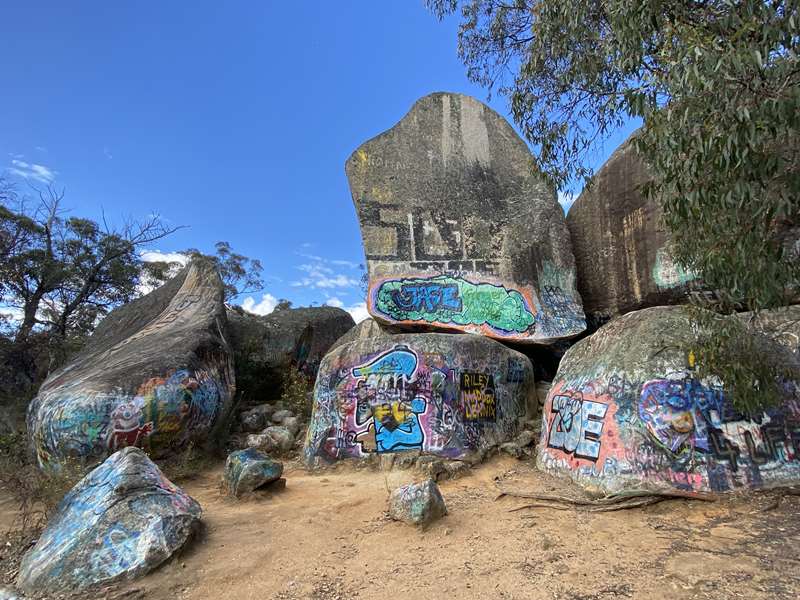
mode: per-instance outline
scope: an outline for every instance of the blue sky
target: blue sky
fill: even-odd
[[[485,101],[487,92],[469,83],[456,53],[457,20],[438,22],[418,0],[360,0],[293,2],[66,2],[8,3],[1,22],[3,92],[0,96],[0,170],[19,182],[19,189],[50,182],[66,189],[65,205],[76,215],[114,220],[157,213],[171,224],[188,226],[152,249],[166,254],[193,246],[209,252],[217,240],[227,240],[236,251],[263,261],[266,283],[265,293],[238,300],[254,310],[267,311],[279,297],[300,305],[332,303],[362,314],[358,264],[364,262],[358,225],[344,173],[344,161],[362,142],[394,125],[418,98],[433,91],[465,92]],[[629,132],[623,130],[598,158],[598,165]],[[509,114],[504,98],[489,102],[500,114]]]

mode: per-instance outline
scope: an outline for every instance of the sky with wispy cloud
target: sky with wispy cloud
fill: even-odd
[[[65,207],[77,215],[119,222],[158,213],[168,224],[188,226],[152,248],[146,258],[173,257],[186,247],[211,252],[216,241],[227,240],[235,251],[262,260],[266,289],[237,299],[246,309],[268,314],[282,298],[299,305],[338,305],[360,318],[365,315],[360,266],[364,261],[359,230],[344,171],[344,161],[361,143],[394,125],[420,96],[440,90],[467,93],[485,101],[487,92],[469,83],[456,53],[457,20],[437,21],[425,9],[422,1],[272,2],[113,3],[91,0],[74,3],[50,0],[33,3],[11,3],[4,7],[0,28],[6,59],[2,72],[7,93],[0,94],[0,169],[24,194],[50,184],[66,190]],[[598,166],[629,133],[622,130],[597,159]],[[505,100],[495,95],[488,104],[503,115],[509,114]],[[567,194],[559,198],[566,207],[575,197]]]

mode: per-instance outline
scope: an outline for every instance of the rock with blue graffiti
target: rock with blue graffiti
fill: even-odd
[[[102,321],[82,352],[73,360],[46,380],[28,411],[28,433],[41,467],[56,467],[66,460],[95,464],[119,449],[130,446],[143,447],[155,457],[182,450],[191,442],[201,446],[214,442],[230,411],[234,383],[233,360],[226,338],[226,321],[222,283],[213,264],[197,259],[166,284],[147,295],[115,310]]]
[[[424,482],[408,484],[396,489],[391,493],[389,501],[389,515],[395,520],[418,526],[426,526],[446,515],[447,511],[445,501],[434,479],[428,479]]]
[[[323,359],[314,390],[314,407],[308,428],[304,452],[307,464],[313,467],[345,458],[367,459],[376,454],[418,452],[456,459],[479,455],[516,437],[524,417],[537,415],[532,365],[524,355],[486,337],[468,334],[401,334],[393,336],[358,340],[338,347]]]
[[[252,448],[249,448],[231,453],[226,461],[223,479],[225,487],[230,495],[238,497],[264,487],[278,480],[283,472],[283,463],[272,459],[264,453]]]
[[[800,381],[782,381],[783,397],[780,404],[748,415],[736,411],[719,377],[701,375],[690,348],[696,335],[686,307],[654,307],[629,313],[601,327],[595,334],[578,342],[566,352],[546,400],[542,416],[542,434],[537,450],[537,465],[546,472],[569,477],[593,493],[616,493],[628,490],[703,492],[721,492],[795,484],[800,481]],[[754,345],[772,360],[782,360],[800,369],[796,354],[754,331]]]
[[[409,331],[445,330],[475,333],[517,343],[547,343],[577,335],[585,329],[585,317],[576,285],[576,271],[568,229],[553,188],[531,168],[532,158],[529,149],[504,118],[474,98],[454,93],[436,93],[420,98],[394,127],[362,144],[346,161],[346,171],[360,224],[369,275],[368,310],[377,322]]]
[[[0,587],[0,600],[23,600],[25,599],[14,590],[10,588],[6,587]]]
[[[18,587],[28,594],[52,594],[84,589],[142,576],[159,566],[187,543],[198,529],[202,509],[197,502],[169,481],[141,449],[128,447],[115,453],[81,480],[63,499],[35,545],[23,558],[17,582]]]

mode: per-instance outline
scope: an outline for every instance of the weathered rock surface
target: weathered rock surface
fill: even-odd
[[[656,203],[648,202],[640,187],[650,179],[645,164],[635,151],[631,137],[617,149],[595,175],[590,186],[579,197],[570,209],[566,219],[571,236],[578,276],[578,287],[587,317],[592,324],[600,324],[620,314],[650,306],[678,303],[686,301],[687,285],[694,278],[674,261],[668,249],[669,235],[660,223],[661,213]]]
[[[293,417],[294,415],[291,410],[282,409],[277,411],[273,414],[271,418],[273,423],[277,424],[281,424],[285,419],[289,417]]]
[[[800,305],[793,305],[776,309],[761,311],[753,323],[757,329],[778,343],[792,351],[795,355],[800,355]],[[749,322],[751,318],[751,313],[740,313],[739,317]]]
[[[232,452],[227,458],[223,478],[224,484],[230,495],[237,497],[265,486],[279,479],[283,471],[283,464],[270,458],[265,454],[253,448]]]
[[[28,410],[28,432],[42,467],[72,457],[94,464],[125,446],[140,446],[157,456],[174,449],[184,449],[189,441],[205,443],[214,438],[216,430],[225,424],[230,408],[234,385],[233,363],[226,337],[226,324],[222,284],[214,266],[204,261],[194,261],[173,279],[151,293],[115,310],[102,321],[84,349],[74,360],[48,378]]]
[[[346,171],[361,227],[369,274],[368,310],[375,320],[414,329],[444,329],[469,332],[517,342],[546,342],[575,335],[586,329],[581,300],[575,288],[575,266],[568,230],[554,191],[532,172],[530,151],[505,119],[472,97],[448,93],[434,93],[419,100],[396,126],[360,146],[346,162]]]
[[[355,341],[378,337],[388,337],[394,334],[403,333],[403,330],[380,323],[372,318],[366,318],[338,339],[331,347],[329,351],[332,351],[342,345]]]
[[[4,587],[0,587],[0,600],[23,600],[25,599],[14,590],[10,588]]]
[[[275,411],[274,405],[268,404],[260,404],[240,414],[240,420],[243,431],[251,433],[262,431],[271,420],[271,416]]]
[[[432,478],[420,483],[411,483],[396,489],[391,494],[389,504],[389,513],[391,518],[413,525],[427,525],[447,514],[446,504],[436,483]]]
[[[295,368],[309,376],[315,376],[319,363],[334,342],[356,325],[350,314],[340,308],[326,307],[293,308],[276,311],[266,316],[261,316],[238,310],[228,310],[232,346],[236,357],[238,389],[244,393],[245,402],[264,402],[280,398],[287,368]]]
[[[291,449],[295,440],[294,434],[286,427],[282,426],[269,426],[265,430],[259,434],[252,434],[247,436],[246,443],[248,447],[258,449],[265,452],[285,452]]]
[[[115,453],[78,483],[64,498],[36,544],[22,559],[17,585],[27,593],[65,592],[75,588],[83,588],[141,576],[154,569],[184,545],[199,525],[201,510],[199,504],[165,478],[156,465],[139,448],[127,447]]]
[[[313,411],[306,438],[305,455],[309,466],[342,458],[364,458],[377,454],[415,450],[452,458],[460,458],[510,440],[517,434],[520,420],[529,408],[536,415],[536,402],[531,363],[525,356],[486,337],[467,334],[402,334],[386,338],[365,339],[341,346],[324,357],[315,388]]]
[[[700,380],[695,375],[694,357],[685,350],[693,336],[685,307],[656,307],[626,314],[601,327],[595,334],[576,343],[566,354],[546,400],[542,420],[542,433],[537,452],[537,465],[545,471],[571,478],[589,490],[611,493],[632,489],[663,490],[722,491],[773,486],[800,481],[800,383],[786,382],[784,405],[749,417],[738,413],[724,393],[718,378]],[[784,360],[797,361],[796,357],[765,338],[761,340],[765,353],[777,352]]]

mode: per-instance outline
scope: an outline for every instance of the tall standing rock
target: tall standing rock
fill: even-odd
[[[585,329],[585,318],[575,284],[575,265],[564,217],[553,190],[533,171],[530,151],[505,119],[477,100],[458,94],[434,93],[419,100],[396,126],[360,146],[346,162],[346,171],[361,227],[369,274],[368,312],[378,321],[421,329],[446,329],[482,334],[507,341],[543,343],[576,335]]]
[[[194,261],[169,282],[147,295],[115,310],[102,321],[84,349],[75,359],[46,380],[28,411],[28,432],[41,465],[47,466],[72,458],[91,463],[100,461],[117,450],[127,446],[143,447],[156,456],[185,448],[188,442],[206,443],[224,423],[230,409],[234,385],[233,362],[226,338],[226,321],[222,284],[214,266],[206,261]]]
[[[672,304],[686,299],[686,285],[695,277],[682,269],[673,259],[668,248],[668,234],[660,222],[661,212],[657,204],[648,201],[641,188],[650,178],[643,160],[636,154],[632,137],[617,149],[595,175],[590,186],[582,193],[570,209],[566,219],[571,236],[578,274],[578,287],[589,323],[600,324],[618,315],[650,306]]]

